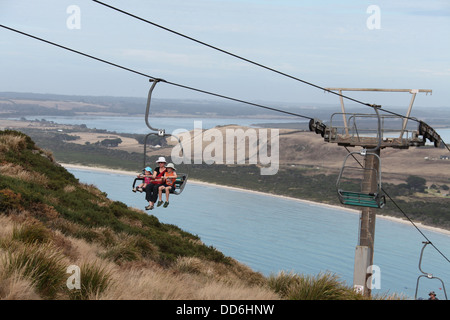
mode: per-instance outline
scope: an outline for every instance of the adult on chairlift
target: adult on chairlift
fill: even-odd
[[[164,174],[166,171],[166,161],[165,157],[159,157],[157,161],[158,165],[153,171],[152,182],[148,185],[145,188],[146,195],[146,199],[149,203],[150,204],[144,208],[147,210],[152,210],[154,207],[154,205],[158,198],[158,192],[159,188],[163,183],[162,178]]]

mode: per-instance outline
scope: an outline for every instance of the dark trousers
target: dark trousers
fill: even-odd
[[[163,184],[148,184],[145,188],[146,195],[145,199],[150,202],[154,203],[157,201],[158,197],[158,191],[159,187]]]

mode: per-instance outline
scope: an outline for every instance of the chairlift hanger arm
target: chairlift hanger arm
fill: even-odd
[[[371,152],[375,152],[379,150],[381,145],[381,138],[382,140],[381,133],[381,120],[378,109],[382,108],[380,107],[382,106],[374,105],[373,104],[373,108],[377,116],[378,125],[377,136],[378,134],[377,145],[376,147],[372,149],[368,149],[367,151]]]
[[[427,245],[432,243],[429,241],[425,241],[421,243],[425,244],[424,245],[421,250],[421,252],[419,262],[419,266],[418,266],[420,271],[425,275],[428,275],[428,273],[424,272],[421,268],[422,259],[424,250]]]
[[[157,129],[152,127],[149,122],[150,107],[151,101],[152,93],[157,83],[161,81],[163,82],[167,82],[165,80],[156,78],[154,79],[149,79],[149,82],[153,82],[149,90],[148,95],[146,107],[145,120],[147,126],[150,130],[158,132],[158,135],[163,136],[165,135],[165,130],[163,129]]]
[[[425,277],[429,279],[436,279],[440,281],[441,282],[445,297],[446,300],[448,300],[445,285],[443,281],[443,280],[438,277],[436,277],[429,273],[424,272],[421,267],[422,260],[425,247],[429,244],[434,245],[430,242],[432,241],[423,241],[424,246],[422,247],[419,262],[419,269],[423,274],[418,277],[417,279],[415,295],[415,299],[417,299],[417,295],[419,286],[419,282],[421,278]]]

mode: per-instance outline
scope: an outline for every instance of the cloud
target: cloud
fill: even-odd
[[[403,1],[389,2],[390,3],[385,5],[388,7],[391,7],[392,10],[398,13],[403,13],[408,15],[417,16],[440,17],[450,17],[450,5],[448,0],[419,1],[418,1],[404,0]]]
[[[445,69],[441,70],[432,69],[426,68],[421,68],[419,69],[415,69],[411,71],[413,72],[420,73],[426,76],[439,77],[450,77],[450,68]]]
[[[188,65],[192,63],[193,57],[186,54],[178,53],[172,53],[161,51],[155,50],[133,49],[123,49],[119,54],[123,56],[128,59],[130,58],[133,59],[148,62],[152,62],[165,63],[179,65]]]
[[[223,56],[215,57],[209,54],[202,54],[186,52],[187,53],[176,53],[159,50],[135,49],[122,49],[119,54],[123,58],[130,59],[146,64],[150,63],[161,68],[165,68],[172,71],[176,68],[181,69],[200,70],[204,71],[215,70],[211,73],[216,73],[217,70],[240,71],[244,70],[250,66],[235,59],[223,59]]]

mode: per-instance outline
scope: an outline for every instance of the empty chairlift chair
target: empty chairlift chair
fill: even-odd
[[[361,152],[351,152],[346,157],[343,165],[340,171],[336,185],[339,200],[342,204],[356,206],[378,208],[383,208],[386,202],[385,196],[382,191],[381,184],[381,177],[380,164],[373,169],[367,169],[359,165],[349,165],[348,162],[349,157],[353,158],[357,155],[361,155]],[[367,186],[364,181],[367,181],[367,177],[372,175],[376,182],[376,186]],[[366,153],[362,152],[365,157],[370,155],[376,157],[378,163],[380,163],[380,159],[378,155],[374,153]]]

